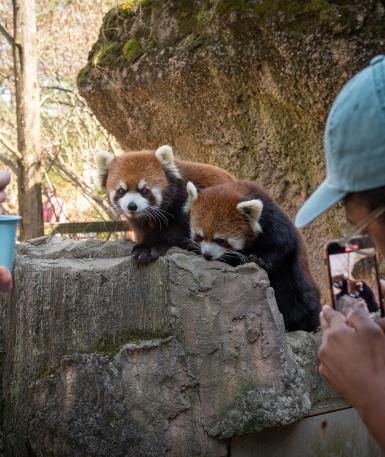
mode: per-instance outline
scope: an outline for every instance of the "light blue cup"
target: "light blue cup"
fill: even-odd
[[[10,271],[12,271],[15,245],[16,231],[17,223],[22,219],[20,216],[0,215],[0,266],[4,266]]]

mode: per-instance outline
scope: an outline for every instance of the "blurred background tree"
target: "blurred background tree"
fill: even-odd
[[[106,150],[115,153],[120,149],[112,137],[103,129],[78,93],[76,85],[76,75],[86,61],[88,51],[96,40],[98,31],[104,15],[110,8],[120,3],[115,0],[35,0],[37,30],[36,39],[38,55],[38,80],[40,89],[41,151],[43,185],[42,189],[43,205],[55,198],[65,203],[65,213],[59,218],[57,214],[50,220],[85,221],[96,219],[110,219],[113,215],[97,186],[94,162],[95,151]],[[16,116],[16,100],[14,76],[14,62],[12,50],[12,40],[14,33],[13,0],[0,0],[0,167],[11,171],[14,176],[17,172],[20,153],[17,139]],[[15,178],[8,193],[9,200],[7,210],[14,213],[19,211],[17,199],[17,182]]]

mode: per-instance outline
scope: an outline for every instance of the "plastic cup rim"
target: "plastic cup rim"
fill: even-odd
[[[3,222],[11,222],[23,220],[21,216],[5,215],[0,215],[0,223]]]

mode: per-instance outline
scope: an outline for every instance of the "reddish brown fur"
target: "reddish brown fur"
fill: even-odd
[[[206,240],[211,240],[214,233],[224,234],[229,238],[238,238],[246,240],[250,240],[254,238],[255,234],[252,230],[246,216],[239,211],[236,207],[243,197],[248,194],[250,190],[246,183],[237,181],[239,182],[228,183],[224,186],[215,186],[215,188],[207,188],[204,192],[199,195],[199,199],[193,202],[191,210],[191,221],[194,228],[201,229]]]
[[[191,162],[179,160],[176,160],[176,163],[182,175],[186,182],[191,181],[199,188],[205,188],[213,185],[231,181],[235,181],[236,178],[231,174],[225,170],[216,166],[195,162]]]
[[[167,180],[161,165],[155,156],[153,151],[139,151],[137,152],[129,152],[117,157],[110,163],[108,173],[106,187],[108,192],[115,189],[119,186],[119,182],[124,181],[128,186],[128,191],[135,192],[137,191],[137,184],[141,179],[145,179],[146,183],[151,187],[159,187],[166,190],[168,186]]]
[[[159,187],[167,191],[168,185],[162,166],[156,157],[153,151],[144,150],[142,151],[128,152],[116,158],[110,163],[108,173],[106,187],[108,192],[117,188],[120,181],[124,181],[128,186],[128,191],[134,192],[138,183],[141,179],[145,179],[146,183],[151,187]],[[212,185],[228,181],[234,181],[235,177],[226,171],[218,167],[201,163],[176,160],[177,166],[186,182],[191,180],[198,188],[205,188]]]

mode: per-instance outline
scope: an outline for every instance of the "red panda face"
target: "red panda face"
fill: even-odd
[[[193,184],[188,182],[188,200],[186,204],[186,210],[190,210],[190,224],[192,240],[199,245],[202,255],[208,260],[230,257],[236,255],[245,248],[247,244],[253,241],[261,231],[259,222],[263,207],[262,201],[257,199],[246,201],[241,201],[242,197],[238,192],[231,193],[231,184],[209,187],[198,194]]]
[[[106,188],[111,203],[118,211],[123,212],[130,218],[134,219],[141,218],[145,218],[151,221],[151,215],[153,211],[162,206],[164,192],[167,192],[168,186],[167,180],[161,164],[152,151],[135,152],[127,153],[111,161],[108,168],[108,174],[106,182]]]

